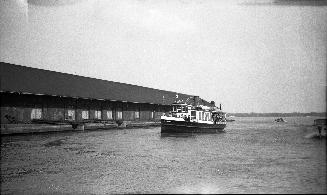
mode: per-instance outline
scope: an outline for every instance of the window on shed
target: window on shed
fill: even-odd
[[[113,119],[112,112],[112,110],[108,110],[106,113],[107,115],[107,119]]]
[[[151,113],[151,117],[153,120],[154,116],[154,111],[152,111]]]
[[[83,110],[82,113],[82,119],[89,119],[89,111]]]
[[[96,110],[95,113],[95,119],[101,119],[101,110]]]
[[[138,109],[136,112],[135,110],[135,119],[139,119],[140,117],[140,113]]]
[[[67,111],[67,115],[65,117],[66,120],[75,120],[75,110],[69,109]]]
[[[122,119],[122,111],[117,111],[117,120],[118,120]]]
[[[42,117],[42,109],[40,108],[33,108],[31,112],[31,119],[41,119]]]

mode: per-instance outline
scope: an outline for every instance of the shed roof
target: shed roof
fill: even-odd
[[[134,85],[110,81],[64,73],[40,69],[0,62],[0,74],[1,78],[0,85],[0,91],[7,92],[15,92],[36,94],[61,96],[79,98],[98,99],[116,101],[122,101],[138,103],[148,103],[165,105],[169,105],[176,100],[176,94],[178,94],[178,99],[186,101],[194,96],[175,92],[156,89]],[[208,103],[205,100],[204,103]]]

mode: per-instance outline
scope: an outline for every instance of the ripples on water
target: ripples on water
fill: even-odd
[[[287,123],[275,123],[273,118],[236,118],[235,122],[229,123],[225,133],[193,135],[187,134],[178,135],[160,134],[160,127],[143,129],[135,129],[57,133],[19,136],[6,136],[1,138],[1,194],[12,193],[22,193],[35,194],[40,193],[67,194],[146,193],[326,193],[326,139],[306,139],[305,135],[313,131],[313,117],[304,117],[300,118],[286,118]]]

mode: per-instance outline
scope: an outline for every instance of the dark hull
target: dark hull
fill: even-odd
[[[226,124],[207,124],[190,122],[182,121],[171,121],[161,120],[161,133],[215,133],[224,132],[224,128],[226,127]]]

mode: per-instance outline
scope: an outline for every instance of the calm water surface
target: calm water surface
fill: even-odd
[[[313,131],[312,125],[315,117],[298,117],[286,118],[287,123],[274,123],[274,118],[241,118],[235,117],[236,121],[228,124],[225,133],[197,135],[161,135],[159,127],[143,129],[110,130],[40,134],[36,135],[2,136],[1,141],[1,194],[40,194],[95,194],[118,193],[326,193],[326,139],[309,139],[304,137]]]

